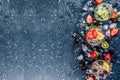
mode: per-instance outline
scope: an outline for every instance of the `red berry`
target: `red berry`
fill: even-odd
[[[110,31],[110,36],[112,37],[118,34],[119,32],[119,30],[115,28],[111,28]]]
[[[93,76],[90,76],[86,79],[89,80],[95,80]]]
[[[97,32],[94,28],[92,31],[92,35],[96,38],[97,36]]]
[[[97,31],[94,29],[92,29],[88,31],[86,35],[86,40],[88,41],[93,39],[97,37]]]
[[[109,53],[105,55],[104,59],[107,60],[111,60],[111,54]]]
[[[94,20],[91,15],[88,15],[86,18],[86,23],[89,23],[90,24],[94,22]]]
[[[115,19],[118,15],[116,11],[115,10],[112,14],[111,19]]]
[[[102,3],[103,0],[95,0],[96,4],[98,4]]]
[[[96,58],[97,56],[97,52],[96,51],[92,51],[90,54],[90,58]]]

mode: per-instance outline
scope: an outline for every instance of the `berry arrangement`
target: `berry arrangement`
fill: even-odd
[[[117,11],[117,3],[113,4],[108,3],[102,0],[91,0],[86,3],[87,4],[83,7],[82,11],[83,10],[82,18],[80,19],[78,27],[78,32],[77,32],[73,34],[74,40],[74,46],[76,47],[80,47],[81,45],[82,50],[80,53],[80,57],[79,55],[77,59],[80,61],[81,70],[87,75],[86,80],[94,80],[105,79],[109,76],[111,71],[112,71],[112,67],[115,62],[116,61],[114,57],[114,53],[115,49],[112,47],[110,43],[111,39],[117,36],[119,32],[119,30],[117,27],[117,25],[120,20],[120,12]]]

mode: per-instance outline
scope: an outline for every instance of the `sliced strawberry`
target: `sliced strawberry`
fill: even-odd
[[[94,37],[91,32],[88,32],[86,35],[86,39],[88,40],[92,40]]]
[[[91,32],[88,32],[86,36],[87,39],[90,40],[94,39],[95,38],[94,35],[93,36]]]
[[[115,19],[118,15],[116,11],[115,10],[112,14],[111,19]]]
[[[105,60],[109,60],[110,62],[111,58],[111,54],[109,53],[105,55],[104,58]]]
[[[98,55],[99,54],[95,51],[92,51],[90,54],[90,58],[96,58]]]
[[[103,0],[95,0],[96,4],[98,4],[102,3]]]
[[[86,35],[86,40],[88,40],[86,41],[91,40],[97,37],[97,33],[96,29],[92,29],[88,31]]]
[[[89,41],[92,39],[88,37],[87,38],[86,36],[86,40]]]
[[[89,80],[95,80],[93,76],[90,76],[86,79]]]
[[[118,34],[119,32],[119,30],[115,28],[111,28],[110,31],[110,36],[112,37]]]
[[[97,36],[97,32],[94,28],[92,31],[92,35],[96,38]]]
[[[94,20],[91,15],[88,15],[86,18],[86,23],[89,23],[90,24],[94,22]]]

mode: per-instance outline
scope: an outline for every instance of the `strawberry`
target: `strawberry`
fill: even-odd
[[[86,79],[89,80],[95,80],[93,76],[90,76]]]
[[[104,59],[108,61],[109,60],[110,62],[111,58],[111,54],[109,53],[107,53],[104,57]]]
[[[96,38],[97,36],[97,32],[94,28],[92,31],[92,35]]]
[[[103,0],[95,0],[96,4],[98,4],[102,3]]]
[[[90,54],[90,58],[96,58],[98,55],[99,54],[95,51],[92,51]]]
[[[91,24],[95,21],[94,20],[91,15],[88,15],[86,18],[86,23]]]
[[[86,36],[86,40],[90,40],[94,39],[94,37],[91,32],[87,32]]]
[[[86,35],[86,40],[88,40],[86,41],[91,40],[97,37],[97,33],[95,29],[92,29],[88,31]]]
[[[111,28],[110,31],[110,36],[112,37],[118,34],[119,30],[115,28]]]
[[[118,15],[116,11],[115,10],[112,14],[111,19],[115,19]]]

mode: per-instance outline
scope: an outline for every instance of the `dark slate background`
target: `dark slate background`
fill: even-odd
[[[78,54],[74,52],[72,44],[73,40],[71,36],[72,34],[75,30],[75,26],[77,22],[80,18],[81,12],[82,14],[81,9],[86,2],[88,0],[0,0],[0,80],[84,80],[84,75],[80,72],[79,63],[76,58],[77,58]],[[117,62],[114,66],[113,72],[112,72],[111,76],[106,79],[109,80],[118,80],[120,77],[120,60],[119,56],[120,46],[120,34],[115,38],[114,38],[112,42],[111,41],[112,46],[116,48],[116,52],[115,53],[117,58]],[[112,2],[115,2],[115,0],[112,0]]]

